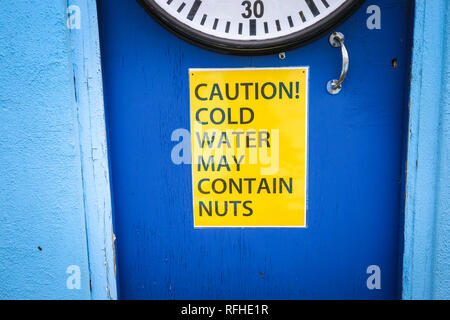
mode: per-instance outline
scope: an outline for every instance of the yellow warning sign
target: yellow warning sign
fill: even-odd
[[[190,69],[190,86],[193,194],[194,227],[306,227],[307,120],[308,90],[308,67],[293,67],[288,68],[232,69]]]

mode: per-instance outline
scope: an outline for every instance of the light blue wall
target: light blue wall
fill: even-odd
[[[66,25],[67,1],[61,0],[42,1],[22,0],[2,0],[0,14],[0,299],[90,299],[86,230],[83,203],[83,192],[77,117],[74,101],[74,82],[70,52],[69,31]],[[78,265],[81,271],[81,290],[66,288],[67,268],[71,265]]]
[[[409,139],[408,146],[405,227],[405,243],[403,285],[403,299],[450,299],[450,0],[416,0],[413,60],[410,105]]]

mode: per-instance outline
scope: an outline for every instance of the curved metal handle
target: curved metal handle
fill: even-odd
[[[336,47],[341,47],[342,57],[342,68],[340,76],[338,80],[334,79],[335,80],[330,80],[327,84],[327,89],[328,93],[334,95],[339,93],[342,89],[342,84],[346,77],[348,72],[349,66],[349,57],[348,52],[344,44],[345,37],[342,33],[338,32],[333,32],[329,38],[329,42],[331,46]]]

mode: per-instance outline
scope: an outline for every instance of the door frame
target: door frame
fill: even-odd
[[[108,155],[103,97],[102,71],[100,57],[100,49],[96,0],[67,0],[67,26],[69,30],[69,43],[73,68],[76,114],[79,130],[78,140],[80,149],[82,182],[87,242],[91,299],[98,300],[113,300],[117,299],[116,273],[112,208]]]

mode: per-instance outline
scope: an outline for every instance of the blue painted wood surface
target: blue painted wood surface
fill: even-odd
[[[417,0],[415,7],[414,45],[412,74],[409,133],[407,190],[405,228],[405,243],[403,275],[403,299],[450,299],[450,98],[450,2],[446,0],[437,0],[433,1]]]
[[[86,226],[87,251],[89,264],[89,286],[92,299],[117,299],[112,228],[112,215],[110,187],[105,122],[99,39],[96,0],[68,0],[69,21],[76,27],[70,28],[70,35],[71,55],[73,70],[73,82],[76,98],[74,102],[77,112],[77,118],[83,191],[83,204]]]
[[[113,192],[120,298],[193,299],[277,299],[322,298],[378,299],[400,297],[403,189],[402,174],[407,108],[406,100],[410,49],[409,37],[411,1],[385,0],[370,1],[338,29],[345,34],[350,57],[350,73],[339,96],[331,96],[325,91],[326,82],[339,74],[341,62],[339,50],[330,46],[326,36],[305,47],[288,52],[284,61],[276,55],[260,57],[240,57],[217,54],[191,45],[173,36],[155,22],[133,1],[110,1],[99,1],[99,13],[105,97]],[[192,218],[191,168],[187,165],[175,166],[170,157],[172,147],[171,132],[179,127],[189,129],[188,68],[255,67],[298,66],[310,65],[308,198],[307,229],[194,229]],[[382,12],[382,30],[368,30],[366,26],[366,7],[372,4],[380,5]],[[369,290],[366,285],[367,267],[375,264],[381,267],[381,290]],[[398,59],[397,67],[393,68],[393,59]]]

